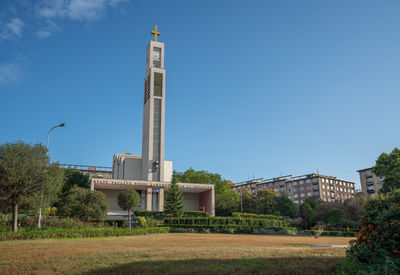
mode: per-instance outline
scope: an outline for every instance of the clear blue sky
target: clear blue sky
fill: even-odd
[[[53,0],[1,0],[0,6],[0,143],[21,140],[32,143],[44,142],[50,126],[66,121],[67,127],[54,130],[50,142],[51,160],[66,163],[111,166],[113,154],[119,152],[141,153],[143,92],[146,47],[151,37],[149,32],[157,23],[166,49],[167,89],[166,112],[166,159],[174,160],[174,169],[181,171],[191,167],[221,174],[224,178],[239,181],[255,177],[271,177],[290,174],[296,175],[317,172],[359,182],[357,170],[372,166],[381,152],[388,152],[400,144],[400,1],[319,1],[210,1]]]

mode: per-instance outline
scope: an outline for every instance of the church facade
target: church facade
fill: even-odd
[[[164,43],[157,41],[157,36],[160,35],[156,26],[152,33],[155,39],[149,43],[146,53],[146,75],[144,81],[143,131],[142,142],[142,155],[124,154],[115,154],[113,158],[112,179],[96,178],[91,178],[91,190],[97,190],[104,193],[110,208],[107,219],[117,219],[122,215],[127,214],[118,206],[117,199],[118,193],[126,189],[133,189],[139,192],[141,199],[141,205],[136,209],[151,211],[163,211],[165,199],[167,197],[173,169],[172,162],[164,159],[165,124],[166,72],[164,65]],[[178,183],[183,195],[184,207],[185,211],[205,211],[214,216],[214,186],[210,184]]]

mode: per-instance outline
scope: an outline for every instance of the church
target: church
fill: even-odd
[[[166,83],[166,70],[164,66],[165,53],[164,48],[164,43],[157,41],[160,34],[156,25],[151,33],[155,38],[148,43],[146,54],[146,70],[144,82],[143,130],[142,141],[142,155],[116,153],[113,158],[112,179],[102,178],[91,178],[91,190],[96,190],[105,194],[109,207],[107,219],[117,219],[127,214],[118,206],[117,199],[118,193],[127,189],[134,189],[140,194],[141,203],[137,210],[158,211],[163,211],[173,173],[172,161],[164,160],[165,115]],[[214,216],[215,211],[214,194],[214,188],[213,184],[178,183],[180,189],[183,193],[184,211],[205,211]]]

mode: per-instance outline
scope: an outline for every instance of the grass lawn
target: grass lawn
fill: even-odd
[[[343,237],[322,237],[315,239],[310,236],[272,236],[250,235],[206,234],[162,234],[156,235],[85,239],[13,241],[0,242],[0,274],[47,274],[51,273],[70,274],[89,274],[98,273],[102,274],[155,273],[209,273],[219,274],[223,273],[236,274],[246,273],[291,274],[319,274],[334,273],[337,266],[345,256],[345,248],[312,248],[308,245],[339,244],[347,244],[351,238]]]

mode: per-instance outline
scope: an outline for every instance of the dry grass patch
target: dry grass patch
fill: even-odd
[[[333,273],[337,265],[345,255],[345,248],[310,248],[309,245],[338,244],[347,244],[351,238],[341,237],[321,237],[316,239],[311,236],[271,236],[249,235],[205,234],[168,234],[158,235],[88,239],[18,241],[0,242],[0,273],[4,274],[17,273],[39,274],[58,273],[62,274],[99,273],[105,274],[126,273],[238,273],[281,273],[302,274]]]

